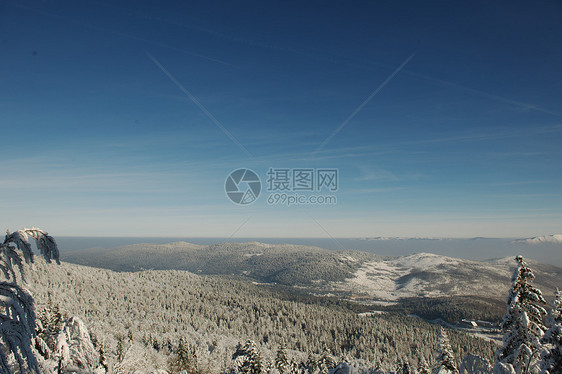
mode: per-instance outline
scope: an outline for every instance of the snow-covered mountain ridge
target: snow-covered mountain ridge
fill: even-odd
[[[332,284],[334,290],[343,291],[351,293],[355,299],[361,299],[365,301],[395,301],[402,298],[417,297],[441,297],[457,295],[482,295],[499,298],[503,298],[508,287],[513,265],[513,259],[509,262],[483,262],[466,260],[426,253],[418,253],[413,255],[375,261],[366,262],[355,272],[354,277]],[[562,269],[560,269],[559,276],[562,276]]]
[[[538,236],[535,237],[523,239],[516,240],[515,242],[521,243],[536,244],[551,243],[558,244],[562,244],[562,234],[556,234],[552,235]]]
[[[63,259],[70,262],[116,270],[168,269],[189,271],[200,274],[223,275],[237,275],[262,283],[296,287],[318,294],[331,294],[339,297],[367,303],[393,302],[404,298],[421,297],[445,297],[471,295],[495,299],[503,303],[515,262],[515,256],[485,261],[476,261],[425,253],[418,253],[406,256],[385,258],[360,251],[335,251],[306,246],[269,244],[255,242],[243,243],[224,243],[208,246],[196,245],[183,242],[177,242],[164,245],[152,244],[138,244],[106,250],[63,252]],[[550,296],[557,287],[562,287],[562,269],[557,267],[528,260],[535,271],[537,286]]]

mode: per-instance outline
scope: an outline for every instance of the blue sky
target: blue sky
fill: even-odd
[[[536,3],[518,2],[296,2],[13,1],[0,1],[0,124],[4,140],[0,149],[0,226],[13,229],[34,224],[56,235],[82,236],[341,237],[401,236],[406,237],[524,237],[562,232],[562,50],[560,46],[562,5],[557,1]],[[338,168],[337,205],[268,206],[266,190],[252,206],[238,206],[229,201],[224,192],[225,179],[233,169],[251,168],[265,181],[268,168]]]

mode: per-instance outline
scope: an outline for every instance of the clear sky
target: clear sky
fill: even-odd
[[[0,226],[12,229],[36,225],[55,235],[121,236],[346,237],[400,236],[409,237],[521,237],[562,233],[562,4],[558,1],[524,2],[490,1],[443,2],[365,1],[194,2],[184,1],[58,1],[0,0],[0,125],[3,142],[0,148]],[[269,168],[338,168],[339,186],[336,205],[267,205],[266,174]],[[224,188],[228,173],[239,168],[252,168],[262,180],[262,193],[252,205],[240,206],[228,200]]]

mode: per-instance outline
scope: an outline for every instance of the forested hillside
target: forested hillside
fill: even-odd
[[[174,242],[167,244],[136,244],[110,249],[101,249],[64,252],[61,258],[69,262],[119,271],[158,270],[186,270],[194,273],[232,275],[243,275],[262,282],[272,282],[287,285],[310,285],[315,281],[341,281],[352,276],[354,271],[365,261],[379,259],[375,255],[357,251],[332,251],[316,247],[291,245],[287,244],[273,245],[255,242],[243,243],[223,243],[205,246],[182,242]]]
[[[315,295],[329,295],[345,300],[382,309],[416,314],[430,320],[439,318],[455,324],[465,318],[499,321],[505,310],[505,298],[514,266],[513,257],[487,261],[473,261],[426,253],[420,253],[398,257],[382,257],[359,251],[333,251],[315,247],[284,244],[244,243],[223,243],[212,245],[196,245],[184,242],[176,242],[167,244],[138,244],[109,249],[82,250],[61,253],[65,261],[119,271],[160,270],[186,270],[197,274],[218,275],[234,275],[287,290],[292,293],[303,292]],[[548,298],[552,296],[558,284],[562,284],[562,268],[531,261],[537,275],[537,284]],[[386,308],[387,302],[392,302],[392,307]]]
[[[415,366],[423,359],[430,363],[434,359],[439,332],[438,328],[418,318],[389,314],[361,316],[345,307],[325,306],[321,300],[306,303],[290,300],[281,293],[239,280],[197,275],[183,271],[161,271],[119,272],[64,263],[46,268],[44,261],[40,259],[35,263],[36,271],[28,271],[29,286],[35,296],[37,310],[43,310],[49,303],[49,298],[64,313],[81,317],[104,349],[105,354],[113,367],[126,372],[128,367],[156,368],[165,369],[181,337],[195,346],[200,368],[210,372],[220,373],[228,366],[238,343],[251,339],[258,343],[266,357],[272,357],[280,346],[285,345],[293,359],[306,361],[308,355],[329,352],[337,357],[361,363],[367,367],[391,369],[406,359]],[[491,360],[497,344],[450,330],[451,343],[457,361],[468,353],[481,355]]]

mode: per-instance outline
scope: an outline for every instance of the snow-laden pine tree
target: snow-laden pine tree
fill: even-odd
[[[91,372],[99,365],[99,353],[93,346],[90,334],[84,322],[79,317],[71,317],[66,320],[61,330],[56,339],[56,348],[55,357],[59,363],[59,367],[65,372],[73,373],[86,372]]]
[[[444,328],[440,327],[440,332],[438,350],[438,355],[436,361],[435,373],[440,374],[458,374],[459,372],[456,365],[453,353],[448,336]]]
[[[280,374],[290,374],[297,373],[297,367],[296,363],[290,360],[287,354],[286,346],[283,343],[278,350],[275,360],[275,367]]]
[[[533,360],[539,359],[536,353],[540,348],[540,340],[544,332],[544,319],[546,312],[543,306],[545,301],[540,290],[533,286],[534,275],[521,256],[516,256],[517,266],[512,277],[512,285],[507,298],[507,311],[501,323],[501,328],[504,333],[502,346],[496,353],[496,362],[512,365],[517,373],[527,372],[534,364]]]
[[[425,357],[422,356],[419,365],[418,370],[418,374],[431,374],[431,371],[429,366],[425,358]]]
[[[182,337],[180,337],[177,348],[176,355],[171,358],[170,365],[169,364],[171,373],[177,373],[186,372],[190,374],[194,374],[198,372],[197,357],[195,346],[186,342]]]
[[[290,365],[285,346],[281,345],[277,352],[276,358],[275,361],[275,366],[278,370],[279,372],[283,374],[287,373],[290,369]]]
[[[119,362],[123,361],[124,356],[125,352],[124,341],[124,337],[120,335],[120,336],[117,337],[116,354],[118,363]]]
[[[39,338],[41,338],[47,345],[50,351],[46,355],[42,355],[46,358],[49,358],[50,353],[54,352],[56,348],[56,339],[62,328],[68,316],[61,312],[59,304],[54,304],[51,297],[49,297],[47,306],[40,311],[38,316],[36,332]]]
[[[302,369],[308,370],[306,372],[310,373],[319,374],[328,374],[330,371],[330,369],[335,369],[338,363],[334,356],[330,354],[325,347],[321,356],[314,355],[316,354],[309,353],[307,360]]]
[[[488,374],[492,371],[492,367],[489,362],[485,358],[471,354],[467,354],[462,361],[459,370],[460,374]]]
[[[53,259],[59,264],[59,252],[55,240],[45,232],[36,228],[29,228],[16,231],[12,233],[8,230],[3,242],[0,246],[0,269],[5,279],[0,282],[0,323],[0,366],[1,372],[9,373],[14,371],[10,363],[12,359],[20,372],[32,372],[39,373],[39,367],[32,348],[32,339],[36,339],[36,320],[33,298],[29,292],[19,281],[25,282],[22,257],[27,263],[31,263],[35,260],[29,239],[29,235],[33,238],[39,251],[48,263]],[[46,343],[36,341],[34,345],[41,348],[46,348]]]
[[[402,374],[414,374],[415,372],[412,368],[408,360],[405,360],[402,364],[397,373]]]
[[[555,295],[552,308],[550,311],[546,321],[549,328],[541,339],[541,343],[544,344],[546,349],[543,354],[541,360],[541,374],[562,374],[562,292],[557,288]]]
[[[231,372],[245,374],[260,374],[265,372],[266,365],[263,359],[260,351],[255,342],[250,339],[243,344],[238,344],[235,352],[233,355],[233,364]]]
[[[320,373],[325,373],[327,374],[330,370],[331,369],[335,369],[338,363],[335,357],[325,349],[322,355],[318,361],[317,360],[318,366],[319,370],[320,368]]]
[[[98,368],[101,368],[104,373],[108,373],[109,367],[105,353],[105,351],[103,343],[100,343],[98,351]]]

